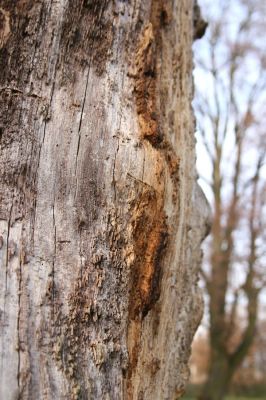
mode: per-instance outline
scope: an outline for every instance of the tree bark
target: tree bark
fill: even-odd
[[[195,184],[194,123],[191,109],[192,91],[193,0],[146,1],[46,0],[0,0],[0,83],[1,87],[0,222],[1,267],[0,272],[0,398],[5,400],[26,399],[178,399],[183,392],[188,376],[188,362],[191,340],[202,315],[202,299],[197,285],[200,257],[200,243],[205,233],[205,219],[208,212],[204,197]]]

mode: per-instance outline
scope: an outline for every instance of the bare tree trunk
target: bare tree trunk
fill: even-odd
[[[0,317],[1,331],[0,398],[5,400],[26,399],[176,399],[183,393],[188,374],[188,360],[192,338],[202,314],[202,301],[197,285],[201,241],[204,234],[207,209],[204,198],[195,184],[194,125],[191,109],[192,89],[192,67],[193,7],[192,0],[130,2],[101,0],[42,1],[30,0],[0,0],[1,85],[0,224],[1,265],[0,274]]]
[[[217,349],[212,349],[212,353],[210,365],[210,369],[208,374],[208,378],[206,383],[204,386],[203,391],[199,398],[202,400],[222,400],[225,396],[228,391],[229,387],[232,377],[234,371],[231,367],[226,354],[220,353],[217,352]]]

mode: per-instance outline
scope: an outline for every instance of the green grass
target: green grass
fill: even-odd
[[[239,397],[233,396],[230,396],[226,397],[226,400],[262,400],[266,398],[264,397]]]
[[[235,396],[228,396],[224,399],[227,400],[266,400],[266,396],[264,397],[245,397],[239,396],[241,397]],[[194,397],[183,396],[182,399],[187,400],[196,400],[196,398]]]
[[[228,394],[225,399],[226,400],[266,400],[266,383],[262,383],[262,384],[244,387],[239,387],[235,386],[235,387],[230,390],[232,390],[231,394]],[[200,385],[188,385],[187,390],[185,394],[182,399],[187,400],[197,400],[197,397],[200,392],[201,394],[202,386]]]
[[[266,382],[260,384],[244,387],[240,387],[234,386],[224,400],[266,400]],[[201,393],[202,387],[201,385],[193,385],[189,384],[186,392],[182,399],[187,400],[197,400],[197,396]]]

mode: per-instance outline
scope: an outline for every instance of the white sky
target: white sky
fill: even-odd
[[[224,29],[227,35],[228,40],[236,41],[236,33],[239,20],[245,17],[245,10],[239,6],[239,0],[227,1],[221,1],[201,0],[199,2],[202,8],[202,12],[205,17],[209,21],[213,19],[220,18],[221,7],[221,3],[230,5],[230,17]],[[240,109],[244,109],[249,88],[258,78],[258,63],[255,57],[249,56],[244,61],[243,65],[241,65],[241,73],[239,77],[239,89],[238,104]],[[211,181],[212,169],[212,165],[205,147],[201,139],[201,135],[197,131],[197,167],[200,177],[199,182],[204,191],[209,202],[212,203],[212,192],[206,181]],[[209,103],[215,114],[215,104],[213,100],[213,79],[204,71],[196,67],[194,73],[195,87],[202,93]],[[232,161],[234,158],[234,142],[230,133],[230,123],[225,148],[225,154],[222,166],[225,178],[229,183],[232,172]],[[204,38],[195,42],[194,49],[196,60],[200,58],[208,65],[210,65],[210,59],[207,39]],[[246,149],[244,162],[247,174],[252,177],[250,166],[254,165],[254,161],[257,156],[257,150],[250,145]],[[239,264],[236,268],[231,277],[235,284],[239,283],[244,280],[243,265]],[[224,74],[221,71],[221,75],[225,82],[225,87],[224,92],[221,88],[219,95],[221,109],[225,111],[224,99],[227,95],[228,80],[226,80],[226,68]],[[257,112],[265,121],[265,125],[257,129],[263,129],[266,125],[264,106],[266,99],[266,91],[264,90],[261,101],[257,105]],[[211,125],[207,117],[205,117],[203,123],[208,143],[211,143],[212,131]],[[224,43],[221,43],[218,50],[219,54],[217,58],[222,66],[227,55]],[[261,302],[260,315],[266,317],[266,289],[261,297]],[[239,241],[237,245],[240,251],[245,248],[246,232],[242,231],[242,240],[239,235]],[[254,130],[250,132],[251,144],[257,140],[259,131]],[[263,37],[256,37],[252,40],[262,43],[261,38],[264,43],[260,46],[264,46],[266,58],[266,42]],[[223,194],[225,198],[229,196],[232,187],[227,185]],[[262,172],[266,181],[266,165]],[[244,310],[245,299],[242,297],[241,304]],[[266,17],[266,0],[263,9]],[[208,39],[208,30],[206,35]],[[265,138],[265,131],[263,133]]]

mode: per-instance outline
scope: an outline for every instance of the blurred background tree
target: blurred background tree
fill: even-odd
[[[266,171],[265,167],[266,137],[265,89],[266,85],[266,41],[264,37],[265,31],[266,1],[248,0],[215,1],[205,0],[200,2],[203,13],[209,24],[205,38],[195,43],[195,79],[196,91],[194,104],[198,128],[198,156],[200,179],[203,188],[212,206],[213,218],[211,233],[206,245],[205,259],[202,274],[207,297],[209,351],[208,370],[205,383],[200,398],[206,400],[219,400],[223,399],[236,372],[248,355],[255,337],[260,307],[260,301],[264,299],[266,252],[265,254],[266,190]]]
[[[266,319],[258,318],[257,329],[253,342],[243,362],[236,371],[232,379],[230,391],[236,395],[246,395],[259,397],[262,396],[265,400],[266,380]],[[210,360],[210,344],[207,330],[202,330],[194,339],[191,361],[191,381],[198,389],[207,379]],[[241,333],[241,329],[236,329],[232,338],[232,343],[233,347],[239,341]],[[241,320],[239,320],[239,328],[241,325]]]

